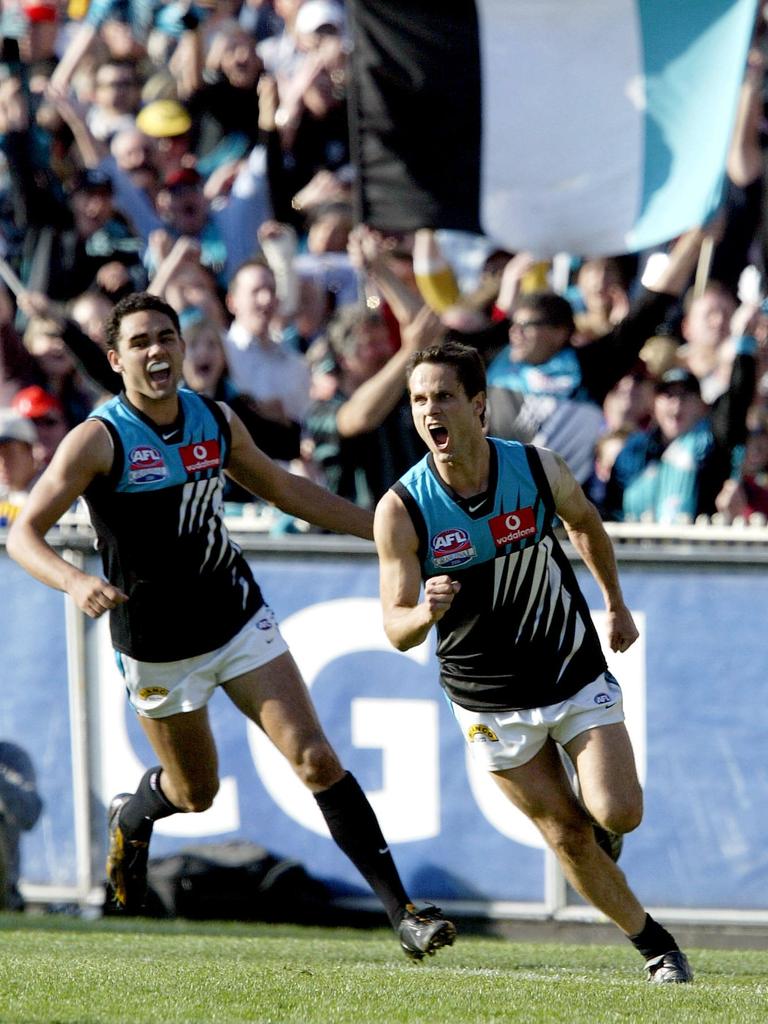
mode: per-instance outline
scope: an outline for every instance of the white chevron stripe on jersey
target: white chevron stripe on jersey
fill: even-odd
[[[563,661],[560,673],[558,675],[558,682],[562,677],[568,665],[581,646],[585,636],[586,632],[585,626],[580,616],[576,616],[574,637],[571,649],[568,655]]]
[[[518,553],[518,560],[516,577],[515,590],[512,601],[516,601],[520,592],[521,585],[525,579],[529,567],[529,563],[535,552],[536,546],[534,545]]]
[[[535,607],[537,614],[541,607],[542,591],[546,593],[545,584],[547,580],[546,569],[548,558],[547,552],[542,543],[529,550],[534,551],[533,558],[532,575],[528,585],[529,591],[528,601],[524,611],[519,620],[519,626],[515,640],[516,644],[528,620],[531,610]]]
[[[545,537],[537,547],[537,564],[536,575],[539,579],[538,587],[532,580],[531,593],[528,605],[521,621],[521,631],[524,626],[535,599],[534,616],[534,622],[531,632],[531,636],[535,635],[539,627],[540,619],[548,597],[550,602],[550,614],[545,635],[551,621],[552,610],[551,606],[554,604],[550,565],[550,557],[552,546],[551,538]]]
[[[499,590],[502,582],[505,578],[505,573],[509,571],[509,576],[506,580],[506,584],[504,596],[505,599],[512,573],[510,565],[511,557],[510,553],[501,557],[497,557],[494,561],[494,587],[493,592],[492,607],[497,608],[499,601]]]
[[[550,630],[555,611],[558,605],[558,601],[557,597],[562,587],[562,576],[560,568],[555,559],[550,559],[548,565],[548,570],[550,586],[550,604],[549,613],[545,628],[545,635],[548,635]]]
[[[198,482],[199,486],[195,488],[190,506],[188,531],[200,530],[213,512],[212,496],[221,485],[219,477],[212,477],[206,480]]]

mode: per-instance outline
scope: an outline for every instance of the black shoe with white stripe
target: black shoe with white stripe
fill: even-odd
[[[644,967],[648,973],[648,981],[655,983],[685,983],[692,982],[694,976],[686,956],[681,950],[674,950],[647,960]]]

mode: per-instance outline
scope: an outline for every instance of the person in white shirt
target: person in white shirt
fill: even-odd
[[[308,365],[302,356],[283,345],[272,327],[278,305],[274,273],[264,261],[255,259],[242,264],[231,281],[226,300],[227,308],[234,318],[225,338],[225,346],[232,382],[239,391],[252,396],[261,415],[281,423],[302,421],[309,406],[310,373]]]

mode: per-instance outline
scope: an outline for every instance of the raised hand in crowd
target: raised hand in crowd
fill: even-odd
[[[511,318],[512,307],[520,292],[524,278],[530,272],[537,262],[535,256],[531,253],[524,250],[515,254],[507,263],[502,271],[496,305],[507,317]]]
[[[29,126],[29,108],[27,99],[20,79],[15,76],[10,76],[0,83],[0,134],[5,135],[12,132],[22,132],[27,130]]]

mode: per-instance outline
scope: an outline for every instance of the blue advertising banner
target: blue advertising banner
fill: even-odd
[[[642,901],[655,907],[767,909],[768,775],[761,753],[766,688],[764,642],[757,618],[768,601],[768,574],[735,567],[660,568],[628,563],[621,568],[625,595],[642,631],[633,651],[608,659],[624,690],[629,725],[646,800],[645,821],[627,840],[621,864]],[[384,638],[377,596],[377,572],[373,558],[295,560],[258,554],[250,560],[311,691],[324,727],[342,760],[369,794],[409,889],[416,898],[539,902],[544,900],[544,850],[538,834],[471,765],[462,739],[439,687],[432,643],[400,655]],[[0,656],[5,684],[0,703],[2,733],[22,743],[35,760],[45,807],[42,821],[24,840],[24,876],[29,882],[67,881],[75,872],[71,841],[71,766],[65,672],[63,599],[24,576],[3,557],[2,568],[8,613],[0,624]],[[368,895],[365,886],[329,838],[315,803],[263,736],[219,692],[209,706],[220,755],[221,788],[213,807],[202,815],[175,816],[157,824],[152,854],[159,857],[192,843],[247,839],[299,861],[339,893]],[[88,621],[86,630],[94,808],[94,881],[103,862],[104,808],[112,793],[132,788],[154,759],[128,703],[110,649],[106,623]],[[601,597],[585,571],[581,577],[600,629]]]
[[[22,836],[24,879],[39,884],[74,885],[76,878],[75,845],[73,829],[73,777],[68,687],[64,596],[35,582],[3,554],[0,559],[3,587],[2,613],[0,617],[0,740],[17,744],[27,752],[35,767],[39,791],[44,803],[42,816],[32,831]]]

